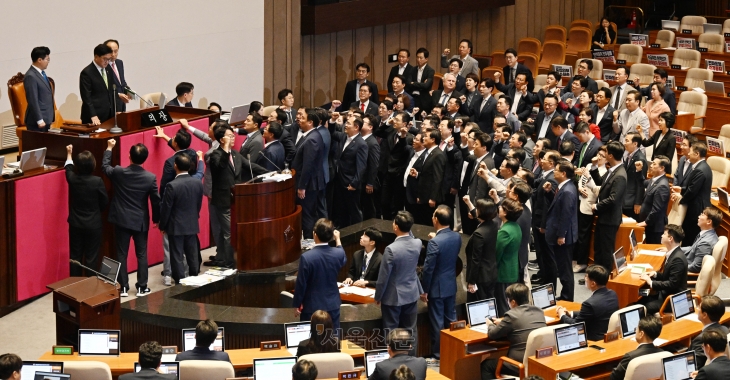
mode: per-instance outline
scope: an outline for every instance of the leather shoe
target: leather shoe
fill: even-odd
[[[579,279],[578,282],[579,285],[585,285],[585,279]]]
[[[230,269],[236,269],[236,266],[234,262],[224,263],[226,262],[220,262],[221,266],[220,264],[219,266]]]
[[[220,261],[214,260],[210,260],[212,261],[205,262],[204,261],[203,266],[221,267],[224,263]]]

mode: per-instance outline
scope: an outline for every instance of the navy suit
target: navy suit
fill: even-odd
[[[378,171],[380,156],[380,146],[374,133],[364,139],[367,146],[367,165],[362,179],[363,183],[360,201],[364,221],[372,218],[377,217],[375,201],[379,202],[380,184],[378,176]],[[367,192],[367,186],[373,187],[373,192],[369,194]]]
[[[283,170],[286,158],[286,154],[284,146],[279,140],[275,140],[265,147],[258,156],[256,163],[270,171],[278,171]]]
[[[697,218],[705,208],[711,206],[710,197],[713,176],[712,171],[706,161],[702,160],[693,165],[693,166],[687,174],[687,178],[681,186],[682,188],[680,194],[683,196],[679,203],[687,206],[687,210],[685,218],[682,224],[682,229],[686,233],[681,246],[691,246],[695,238],[699,233],[699,227],[697,224]]]
[[[100,122],[104,122],[114,116],[112,102],[115,95],[112,89],[112,77],[114,74],[108,66],[105,70],[105,74],[107,78],[107,83],[105,83],[100,70],[96,66],[93,61],[80,72],[80,96],[82,101],[81,114],[81,122],[87,124],[91,122],[92,117],[97,116]]]
[[[553,132],[549,131],[546,136],[550,141],[551,149],[559,150],[560,146],[559,142],[569,141],[573,142],[574,146],[574,155],[572,163],[576,167],[578,162],[580,152],[582,148],[582,145],[580,141],[570,130],[566,130],[562,137],[558,136],[555,136]]]
[[[339,318],[341,301],[337,283],[337,277],[341,268],[346,265],[346,257],[344,249],[340,246],[332,247],[325,245],[317,245],[300,256],[294,296],[292,303],[293,307],[301,309],[300,321],[309,321],[313,313],[318,310],[323,310],[328,312],[332,318],[334,329],[340,328]]]
[[[331,180],[334,174],[334,167],[332,155],[332,138],[328,129],[323,126],[319,126],[315,128],[322,138],[323,144],[323,148],[321,152],[323,156],[322,161],[322,167],[325,185],[323,191],[318,194],[317,205],[317,213],[319,218],[328,218],[332,219],[333,195],[334,188]]]
[[[111,74],[111,78],[113,78],[113,81],[116,86],[116,94],[114,94],[116,102],[116,112],[126,112],[126,104],[117,94],[125,94],[125,89],[124,89],[127,85],[126,79],[124,73],[124,67],[122,59],[118,59],[113,62],[119,74],[118,78],[112,67],[112,62],[110,62],[109,66]]]
[[[230,362],[229,354],[225,352],[217,351],[213,351],[206,347],[196,347],[191,350],[178,353],[174,361],[197,360],[209,360],[226,361]]]
[[[346,107],[359,100],[359,94],[357,90],[357,85],[358,79],[353,79],[355,80],[348,81],[345,88],[341,102],[342,103],[340,107],[338,107],[337,111],[347,111]],[[370,102],[375,104],[377,109],[377,105],[379,101],[379,94],[377,85],[375,83],[365,79],[365,83],[369,86],[371,94]],[[377,112],[374,114],[377,115]]]
[[[438,356],[440,352],[440,331],[456,321],[455,298],[457,288],[456,281],[456,264],[461,247],[461,235],[447,226],[436,233],[435,237],[428,242],[426,250],[426,256],[421,276],[421,281],[423,292],[428,294],[428,313],[431,326],[431,347],[433,355]]]
[[[646,222],[645,232],[646,236],[645,243],[650,244],[660,244],[663,231],[668,221],[667,216],[667,210],[670,194],[668,179],[665,175],[655,180],[651,179],[644,181],[646,188],[638,219],[640,221]]]
[[[48,79],[47,81],[37,69],[31,66],[25,75],[23,81],[27,105],[25,116],[25,123],[28,130],[35,131],[47,131],[55,120],[55,112],[53,94],[53,89]],[[39,120],[45,121],[45,125],[42,129],[37,124]]]
[[[614,291],[605,287],[600,287],[591,296],[582,303],[580,311],[574,312],[572,318],[568,314],[561,316],[560,323],[572,324],[581,322],[585,322],[587,331],[587,339],[594,341],[603,340],[604,335],[607,331],[610,317],[613,313],[619,309],[619,303],[617,295]]]
[[[317,204],[321,192],[325,191],[326,185],[323,167],[323,160],[326,156],[323,152],[325,148],[324,142],[320,133],[315,130],[310,130],[306,136],[302,136],[296,144],[297,149],[292,163],[292,167],[296,172],[296,189],[305,191],[304,199],[297,197],[296,202],[302,206],[302,227],[305,238],[311,239],[313,236],[313,228],[318,216],[317,213]]]
[[[575,282],[572,269],[572,260],[573,248],[578,236],[578,224],[577,217],[578,193],[573,180],[567,180],[559,190],[557,186],[551,191],[545,193],[547,200],[552,199],[545,216],[546,222],[545,239],[548,247],[549,259],[544,260],[546,266],[545,280],[552,283],[556,290],[556,277],[559,277],[562,286],[560,298],[573,302],[574,284]],[[560,237],[565,239],[564,244],[557,244]]]
[[[172,277],[178,283],[184,277],[183,255],[187,261],[190,276],[197,276],[199,269],[197,235],[200,231],[198,222],[203,196],[203,185],[199,178],[192,177],[186,173],[182,173],[166,185],[166,190],[162,199],[160,222],[160,230],[165,232],[169,242],[169,248],[171,259]]]
[[[335,225],[340,229],[363,221],[362,212],[360,208],[360,193],[364,174],[367,166],[368,150],[367,145],[358,132],[345,147],[348,138],[345,133],[334,131],[331,138],[335,141],[334,148],[334,158],[333,163],[336,169],[334,185],[334,197],[333,210]],[[348,186],[354,188],[354,190],[348,190]]]
[[[175,159],[178,154],[185,154],[191,159],[191,169],[188,174],[199,180],[203,179],[204,169],[203,162],[198,160],[195,150],[189,149],[184,149],[176,152],[164,162],[162,175],[160,179],[160,198],[164,197],[165,188],[168,183],[175,179],[176,173],[174,166]]]
[[[711,363],[703,367],[699,370],[695,380],[702,380],[715,379],[728,378],[730,375],[730,360],[725,356],[719,356],[714,359]]]
[[[477,123],[481,131],[485,133],[493,134],[493,120],[497,112],[496,109],[497,100],[494,96],[490,96],[483,108],[482,105],[484,99],[481,95],[476,95],[466,113],[470,116],[470,120]]]

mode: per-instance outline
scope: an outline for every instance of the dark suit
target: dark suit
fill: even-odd
[[[420,357],[409,356],[408,354],[398,354],[391,358],[383,361],[376,364],[375,370],[368,378],[368,380],[388,380],[391,373],[402,365],[406,365],[414,374],[416,380],[425,380],[426,376],[427,365],[425,359]]]
[[[208,347],[196,347],[191,350],[178,353],[174,361],[197,360],[207,360],[226,361],[230,362],[229,354],[225,352],[215,351],[210,350]]]
[[[443,172],[442,185],[442,199],[441,204],[444,204],[450,208],[454,207],[456,196],[460,187],[461,177],[464,162],[461,150],[455,147],[449,151],[446,144],[444,144],[444,153],[447,159]],[[453,136],[455,139],[455,145],[460,145],[460,139],[457,133]],[[452,212],[452,215],[450,225],[454,227],[454,217]],[[451,193],[452,189],[456,190],[456,194]]]
[[[297,190],[305,190],[305,195],[304,199],[297,197],[297,203],[302,206],[302,228],[305,238],[311,239],[313,236],[312,230],[317,219],[317,204],[320,193],[325,190],[326,186],[323,167],[323,161],[326,156],[324,153],[324,142],[320,133],[315,130],[310,130],[306,136],[301,137],[296,145],[297,149],[291,166],[296,172],[295,180]]]
[[[422,155],[426,155],[421,171],[418,174],[419,185],[417,191],[417,195],[420,213],[414,216],[417,224],[429,225],[435,207],[430,207],[429,200],[433,200],[437,205],[441,203],[443,199],[443,193],[442,186],[444,173],[447,162],[447,156],[437,147],[433,147],[430,153],[428,148]]]
[[[486,181],[481,177],[476,174],[480,164],[483,160],[490,171],[494,167],[494,163],[492,159],[486,155],[480,160],[473,155],[468,155],[468,147],[461,150],[462,155],[468,163],[464,177],[459,189],[458,196],[463,234],[469,235],[473,233],[478,224],[477,220],[468,218],[469,210],[466,204],[463,200],[463,196],[468,194],[473,204],[479,199],[483,199],[487,197],[490,188]]]
[[[590,172],[591,177],[596,185],[601,187],[599,191],[598,200],[594,214],[598,216],[594,235],[594,241],[595,263],[603,266],[607,269],[613,268],[613,261],[612,257],[618,228],[622,221],[622,210],[621,206],[626,192],[626,171],[621,163],[613,172],[609,170],[605,173],[603,177],[599,176],[597,168],[593,168]]]
[[[730,360],[725,356],[719,356],[714,359],[711,363],[703,367],[699,370],[695,380],[721,379],[730,377]]]
[[[556,136],[551,131],[546,134],[546,136],[550,141],[551,145],[551,149],[559,150],[560,146],[560,143],[567,141],[573,142],[575,150],[574,149],[573,165],[577,165],[578,157],[582,148],[582,145],[579,139],[569,130],[565,130],[565,132],[562,136]]]
[[[520,121],[525,122],[532,112],[534,102],[529,101],[531,95],[528,91],[527,95],[521,95],[515,113]],[[498,90],[504,93],[509,96],[514,103],[516,90],[515,85],[511,83],[507,85],[503,85],[498,82],[495,85]],[[513,108],[511,106],[510,110]]]
[[[625,354],[622,358],[618,366],[611,372],[610,380],[623,380],[625,377],[626,371],[630,363],[630,361],[641,356],[664,352],[661,348],[655,346],[651,343],[639,345],[636,349]]]
[[[173,374],[164,374],[158,373],[155,369],[151,368],[142,368],[139,372],[133,373],[127,373],[119,376],[119,380],[176,380],[177,376]]]
[[[464,77],[460,75],[456,75],[456,85],[455,90],[465,95],[466,91],[465,77]],[[441,79],[438,89],[439,90],[443,90],[443,79]]]
[[[683,186],[686,180],[689,176],[691,165],[686,155],[679,158],[677,168],[673,176],[673,181],[672,186]],[[687,171],[685,174],[685,169]]]
[[[354,252],[351,265],[348,271],[348,277],[354,281],[361,279],[368,281],[367,287],[375,287],[377,282],[382,257],[382,253],[376,250],[373,253],[368,263],[363,277],[363,270],[365,253],[363,249]]]
[[[333,210],[334,184],[332,180],[335,175],[334,153],[335,149],[332,140],[331,132],[323,125],[315,127],[316,132],[320,134],[323,143],[323,147],[320,152],[322,156],[322,171],[324,178],[325,188],[317,195],[317,214],[318,218],[326,218],[333,219]],[[329,126],[335,126],[334,131],[340,126],[330,123]]]
[[[364,140],[367,146],[368,155],[367,156],[367,165],[362,179],[364,186],[362,186],[361,193],[360,203],[363,216],[363,220],[368,220],[377,216],[375,202],[379,202],[380,184],[378,176],[378,171],[380,156],[380,146],[375,135],[371,134]],[[372,194],[367,194],[367,186],[371,186],[373,190]]]
[[[519,270],[519,282],[523,282],[525,270],[529,259],[529,245],[531,241],[531,224],[532,214],[530,208],[523,204],[523,211],[522,213],[516,222],[519,226],[522,233],[522,238],[518,254]]]
[[[597,84],[597,83],[594,79],[589,76],[585,76],[585,77],[588,83],[586,90],[590,91],[594,94],[596,94],[599,90]]]
[[[557,188],[557,183],[554,178],[554,171],[547,173],[543,173],[535,179],[533,194],[531,199],[532,211],[532,225],[535,248],[536,256],[536,260],[540,269],[537,277],[544,276],[544,271],[549,255],[545,234],[539,230],[546,228],[546,215],[550,203],[545,195],[545,191],[543,187],[545,182],[550,182],[553,188]]]
[[[645,229],[646,239],[645,243],[650,244],[661,244],[661,236],[668,221],[667,216],[667,210],[670,194],[670,190],[667,176],[663,176],[655,180],[651,179],[644,181],[646,187],[638,219],[638,221],[642,221],[647,223]]]
[[[279,140],[273,141],[261,151],[257,158],[256,163],[269,171],[279,171],[283,170],[286,159],[286,154],[284,146]]]
[[[534,81],[533,74],[530,69],[520,63],[516,63],[516,71],[515,75],[522,73],[526,74],[527,80],[527,91],[532,92],[534,88]],[[513,83],[511,74],[512,68],[508,66],[503,67],[504,78],[505,86]]]
[[[347,111],[343,108],[359,100],[359,96],[357,84],[358,80],[354,79],[355,80],[348,81],[345,88],[341,102],[343,102],[337,111]],[[370,102],[378,105],[379,100],[378,87],[375,83],[366,79],[364,83],[368,85],[371,93]],[[376,111],[375,115],[377,115]],[[377,106],[376,107],[377,112]]]
[[[624,166],[627,175],[626,192],[623,201],[623,213],[628,216],[634,218],[638,217],[634,211],[634,205],[641,205],[645,189],[644,180],[649,165],[646,160],[644,153],[638,148],[631,157],[630,160],[627,155],[624,159]],[[637,172],[636,169],[635,163],[640,161],[643,164],[641,172]]]
[[[389,94],[393,92],[392,81],[399,72],[399,65],[397,64],[392,67],[388,77],[386,86]],[[405,68],[402,75],[406,79],[412,77],[412,73],[415,67],[406,62]]]
[[[430,92],[432,87],[435,71],[433,68],[426,64],[423,70],[420,81],[418,81],[418,75],[419,69],[416,65],[411,72],[411,76],[407,80],[408,83],[405,90],[412,94],[416,102],[415,106],[430,113]],[[414,92],[418,92],[418,94],[414,94]]]
[[[657,293],[655,294],[641,298],[638,302],[646,306],[647,310],[647,315],[652,315],[660,310],[662,304],[667,296],[684,291],[687,287],[687,280],[688,262],[685,254],[680,247],[677,247],[670,255],[666,261],[662,271],[657,271],[656,275],[653,279],[651,289]]]
[[[431,102],[430,109],[434,108],[437,105],[443,105],[445,106],[449,99],[454,98],[458,98],[463,94],[456,90],[452,91],[451,94],[448,94],[448,98],[443,102],[440,101],[444,93],[444,90],[434,90],[431,96]]]
[[[160,209],[160,230],[165,232],[169,241],[169,247],[171,260],[172,278],[178,283],[184,276],[183,256],[185,256],[189,269],[189,276],[197,276],[199,270],[197,236],[200,231],[198,222],[200,210],[202,206],[203,190],[203,185],[199,178],[191,177],[188,173],[183,173],[167,184]]]
[[[483,98],[481,95],[476,95],[468,109],[468,114],[472,122],[476,122],[482,132],[493,134],[493,120],[496,114],[496,108],[497,100],[494,96],[490,96],[487,100],[487,102],[482,108]]]
[[[655,132],[653,136],[642,141],[642,145],[645,147],[653,146],[653,150],[651,158],[652,162],[658,155],[663,155],[668,157],[670,162],[671,163],[676,151],[676,138],[670,129],[662,139],[661,136],[661,130]],[[667,173],[671,173],[670,169]],[[662,141],[659,141],[660,137]]]
[[[597,154],[599,149],[603,145],[600,139],[593,137],[586,147],[585,143],[576,154],[575,159],[577,167],[586,167]],[[583,153],[583,157],[581,160],[581,153]],[[585,152],[582,150],[585,149]]]
[[[477,293],[467,293],[467,301],[470,302],[490,298],[494,298],[494,286],[497,278],[496,247],[497,234],[499,229],[499,223],[494,220],[486,220],[478,225],[476,229],[471,235],[466,247],[465,252],[467,261],[466,266],[466,280],[467,284],[477,284]]]
[[[126,104],[117,94],[125,94],[125,89],[124,89],[127,85],[126,79],[124,73],[124,68],[123,61],[119,59],[113,61],[119,74],[118,78],[112,67],[112,63],[110,60],[109,67],[109,71],[116,87],[116,93],[114,94],[115,100],[117,104],[116,112],[122,112],[126,111]]]
[[[31,131],[47,131],[55,120],[54,96],[50,81],[44,78],[35,67],[31,66],[25,75],[23,81],[27,105],[25,116],[24,118],[27,129]],[[42,129],[38,125],[39,120],[45,121],[45,125]]]
[[[366,114],[375,115],[373,116],[378,116],[378,104],[371,100],[369,100],[369,101],[363,112]],[[351,103],[350,104],[349,110],[350,109],[354,108],[362,111],[362,108],[361,103],[359,100]]]
[[[420,173],[423,167],[425,148],[420,151],[415,153],[411,160],[413,164],[406,168],[407,172],[405,174],[405,188],[406,197],[405,195],[406,202],[405,207],[406,211],[410,212],[414,217],[420,217],[421,206],[417,203],[418,195],[418,188],[419,178],[410,175],[410,168],[411,168]]]
[[[115,234],[117,259],[121,264],[119,276],[120,285],[129,290],[127,267],[127,256],[129,248],[130,237],[134,239],[135,251],[137,257],[138,267],[136,288],[146,289],[148,276],[147,255],[147,241],[151,208],[152,214],[151,218],[153,223],[159,223],[160,199],[155,175],[145,170],[142,166],[133,164],[125,168],[119,166],[111,167],[112,150],[104,150],[102,170],[112,183],[114,196],[111,202],[108,219],[110,223],[115,225]]]
[[[115,95],[112,90],[113,76],[114,74],[108,66],[104,69],[107,79],[107,83],[105,83],[100,71],[96,66],[93,61],[80,72],[80,96],[82,101],[81,116],[81,121],[86,124],[91,122],[92,117],[97,116],[100,122],[104,122],[114,116],[112,102]]]
[[[691,342],[690,350],[695,352],[696,364],[696,369],[700,369],[704,367],[706,363],[707,358],[702,347],[702,333],[693,338]],[[727,327],[716,322],[713,322],[705,327],[703,331],[716,331],[723,335],[723,337],[727,337],[729,331]],[[730,373],[729,371],[726,375]]]
[[[412,142],[414,137],[408,133],[404,138],[397,137],[397,131],[392,127],[382,123],[374,132],[376,136],[381,138],[381,142],[379,174],[383,178],[381,182],[382,186],[380,197],[381,201],[382,214],[384,219],[392,219],[397,212],[403,209],[405,201],[405,188],[403,185],[403,181],[405,170],[408,165],[413,154]]]
[[[601,137],[601,141],[605,144],[612,140],[617,140],[618,136],[613,132],[613,115],[614,109],[609,103],[606,107],[606,110],[601,121],[597,120],[598,116],[599,108],[597,104],[593,103],[591,107],[593,113],[593,117],[592,122],[598,126],[600,130]]]
[[[68,220],[69,226],[69,237],[70,259],[76,260],[95,270],[99,269],[98,255],[101,244],[102,230],[102,213],[108,201],[107,191],[101,178],[93,175],[76,175],[73,163],[65,164],[66,179],[68,184],[69,194],[68,206],[69,210]],[[70,265],[70,276],[82,276],[82,270],[79,266]]]
[[[333,131],[333,124],[329,124],[332,135],[334,155],[333,163],[336,169],[334,184],[334,196],[333,213],[335,225],[340,229],[363,221],[362,212],[360,208],[360,195],[362,183],[367,165],[368,153],[368,147],[359,133],[355,134],[345,148],[348,137],[344,132]],[[354,190],[348,190],[348,186],[354,188]]]
[[[318,310],[323,310],[328,312],[332,318],[335,330],[340,327],[339,318],[341,301],[337,284],[337,277],[340,269],[346,265],[346,256],[342,246],[332,247],[325,244],[316,246],[300,256],[294,296],[292,303],[293,307],[297,308],[302,307],[300,321],[309,321],[313,313]]]
[[[546,282],[553,282],[553,288],[557,289],[556,278],[560,278],[562,286],[560,297],[565,300],[573,301],[575,282],[572,269],[572,260],[573,248],[578,236],[578,222],[577,218],[578,194],[575,184],[572,180],[566,180],[560,189],[556,186],[549,192],[545,192],[546,200],[551,202],[547,209],[545,216],[546,231],[545,238],[548,248],[549,258],[543,261],[546,265],[543,278]],[[558,245],[559,238],[565,239],[564,244]]]
[[[532,355],[532,353],[526,353],[525,350],[529,334],[536,329],[546,326],[544,313],[542,309],[534,306],[525,304],[516,307],[508,311],[497,325],[490,325],[488,329],[488,333],[490,340],[509,340],[509,350],[507,356],[516,361],[522,363],[525,355]],[[481,363],[482,377],[489,376],[493,376],[496,369],[497,359],[489,359]],[[502,374],[518,374],[514,367],[506,363],[502,370]]]
[[[560,323],[572,324],[581,322],[585,322],[587,331],[587,339],[594,341],[603,340],[604,335],[607,331],[610,317],[613,313],[619,309],[619,304],[617,294],[612,290],[605,287],[600,287],[591,296],[582,303],[580,311],[574,312],[572,318],[568,314],[561,316]]]
[[[248,159],[252,162],[256,162],[258,160],[258,156],[263,149],[264,145],[264,139],[259,130],[252,133],[248,134],[246,139],[241,146],[239,150],[241,156]]]
[[[164,162],[162,175],[160,179],[160,185],[159,189],[161,198],[163,198],[166,187],[168,183],[175,179],[176,175],[174,164],[176,156],[180,154],[185,154],[191,159],[191,170],[187,173],[199,180],[203,178],[204,173],[203,162],[198,160],[195,150],[191,149],[184,149],[176,152]],[[171,144],[169,143],[170,147],[172,148]]]
[[[191,102],[188,102],[184,104],[184,105],[179,102],[177,98],[174,98],[168,102],[167,105],[192,108],[193,106]]]
[[[543,128],[544,121],[546,116],[543,110],[537,114],[534,121],[535,133],[538,138],[542,136],[543,137],[548,138],[551,142],[551,149],[556,150],[559,148],[555,144],[555,137],[551,129],[549,121]],[[558,116],[564,117],[564,114],[558,110],[555,110],[550,120],[551,120]]]
[[[681,192],[682,198],[679,203],[687,206],[687,211],[682,226],[685,236],[681,246],[691,246],[695,238],[699,233],[699,227],[697,224],[697,218],[705,208],[711,206],[710,197],[713,176],[712,171],[706,161],[702,160],[693,165],[687,175],[687,180],[683,182]]]

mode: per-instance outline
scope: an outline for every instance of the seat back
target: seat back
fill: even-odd
[[[567,29],[561,25],[550,25],[546,27],[544,35],[543,43],[550,41],[557,41],[565,43],[567,35]]]
[[[8,84],[8,96],[10,103],[14,122],[17,127],[25,127],[25,114],[28,106],[23,82],[24,78],[24,74],[19,72],[9,79]]]
[[[280,107],[276,105],[272,105],[264,107],[262,111],[264,116],[267,117],[278,108]]]
[[[704,29],[704,24],[708,22],[705,17],[699,16],[684,16],[680,23],[680,31],[688,29],[692,31],[693,34],[699,34],[703,33]]]
[[[538,92],[541,88],[543,86],[547,84],[547,74],[540,74],[535,77],[534,84],[534,92]]]
[[[552,64],[564,64],[565,60],[565,46],[563,42],[556,41],[548,41],[543,44],[543,48],[542,57],[540,61],[539,67],[546,67],[550,68]]]
[[[644,309],[644,313],[646,316],[646,309],[644,305],[637,304],[620,309],[614,312],[610,317],[608,325],[607,332],[611,332],[613,331],[620,330],[620,313],[636,309],[640,309],[640,308]]]
[[[64,364],[64,373],[71,375],[71,378],[75,380],[112,380],[112,374],[109,365],[103,362],[97,361],[66,361]]]
[[[603,62],[599,60],[587,58],[581,58],[576,61],[574,69],[574,73],[578,73],[578,67],[582,61],[590,60],[593,64],[593,68],[589,74],[589,77],[595,80],[599,80],[603,79]]]
[[[539,57],[541,53],[541,41],[535,38],[526,37],[528,38],[523,38],[519,40],[517,51],[518,51],[518,55],[522,55],[525,53],[530,53],[534,54]]]
[[[642,84],[644,83],[649,84],[654,82],[653,77],[655,69],[656,71],[656,66],[648,64],[638,63],[634,63],[630,68],[630,80],[638,76]]]
[[[697,67],[693,68],[690,68],[687,72],[684,84],[688,89],[696,88],[700,88],[704,89],[705,87],[704,81],[709,79],[709,81],[713,80],[714,74],[712,71],[702,68]],[[693,51],[695,52],[699,55],[699,51]]]
[[[659,378],[663,376],[663,372],[662,359],[673,355],[670,351],[663,352],[646,355],[635,358],[630,361],[626,370],[625,379],[642,379]]]
[[[438,73],[438,72],[434,74],[434,78],[432,83],[432,87],[431,90],[438,90],[439,85],[441,82],[443,77],[443,73]]]
[[[491,57],[492,55],[492,66],[495,66],[501,68],[503,68],[508,65],[504,56],[505,50],[500,50],[502,51],[493,51]]]
[[[723,145],[726,147],[730,147],[730,124],[724,124],[721,128],[718,138],[722,141],[723,141]]]
[[[601,79],[597,79],[596,81],[597,87],[600,91],[601,88],[607,87],[605,88],[610,88],[610,85],[609,87],[608,83]]]
[[[235,377],[235,371],[231,363],[226,361],[206,360],[187,360],[180,362],[180,380],[198,380],[223,379]]]
[[[713,178],[712,183],[712,188],[721,187],[727,187],[730,179],[730,161],[724,157],[718,156],[708,156],[706,160],[712,171]]]
[[[591,30],[585,27],[576,26],[578,27],[571,27],[569,32],[566,50],[567,52],[576,53],[584,51],[588,51],[591,49],[592,39],[592,34]]]
[[[328,353],[310,354],[301,356],[298,360],[308,360],[314,363],[318,372],[317,379],[332,378],[337,378],[339,371],[348,371],[354,369],[354,362],[352,357],[348,354],[339,352],[334,353]]]
[[[532,355],[537,349],[549,347],[553,347],[555,352],[557,348],[553,331],[557,328],[567,326],[567,324],[559,324],[557,325],[549,326],[536,329],[530,332],[526,343],[525,354],[523,361],[523,364],[525,368],[525,373],[529,375],[528,361],[528,357]]]
[[[700,64],[701,60],[701,54],[699,51],[692,49],[680,48],[675,50],[673,59],[672,60],[672,64],[690,68],[698,68]]]
[[[660,45],[660,48],[665,48],[672,47],[674,43],[675,35],[674,31],[666,30],[661,30],[657,33],[657,37],[654,43]],[[675,54],[676,57],[676,51]]]
[[[712,279],[711,294],[714,294],[720,286],[722,275],[722,269],[724,260],[727,252],[728,244],[728,239],[724,236],[719,236],[718,241],[713,248],[712,256],[715,260],[716,264]]]
[[[641,46],[629,44],[622,44],[619,48],[618,57],[616,58],[620,60],[624,60],[627,62],[636,63],[640,63],[642,59],[643,52],[643,48]]]
[[[677,106],[677,110],[692,113],[694,113],[696,117],[705,116],[707,108],[707,95],[705,94],[693,91],[684,91],[680,96]],[[703,119],[696,119],[692,128],[703,128]],[[693,134],[696,131],[692,131]]]
[[[482,68],[481,78],[484,79],[489,78],[494,79],[494,73],[498,72],[499,74],[500,72],[500,80],[503,76],[503,71],[502,67],[492,66],[491,66],[483,69]]]
[[[730,33],[730,19],[726,19],[723,23],[723,28],[722,32],[723,36],[725,33]]]
[[[488,67],[492,65],[492,57],[488,55],[481,55],[473,54],[472,56],[478,63],[478,67]]]
[[[172,100],[167,96],[168,95],[161,92],[157,92],[153,93],[149,93],[142,96],[140,100],[140,108],[145,108],[149,107],[144,100],[146,100],[154,104],[158,104],[159,105],[160,98],[161,95],[164,94],[167,101]],[[164,105],[160,105],[162,107],[164,107]]]
[[[670,208],[668,216],[668,224],[673,224],[681,226],[685,217],[687,210],[687,206],[679,203],[682,197],[679,195],[674,202],[670,202]]]
[[[703,33],[699,36],[698,41],[699,47],[703,48],[707,48],[709,52],[724,52],[724,47],[725,39],[723,35],[710,33]]]
[[[697,281],[695,288],[695,294],[700,297],[712,294],[712,277],[715,269],[716,263],[714,258],[710,255],[705,255],[707,256],[703,257],[701,268],[698,276]]]
[[[538,74],[538,67],[539,59],[538,55],[531,53],[525,53],[518,56],[518,61],[522,61],[522,64],[528,68],[533,74],[533,76]]]
[[[591,30],[593,29],[593,25],[591,21],[586,20],[582,19],[578,19],[571,22],[570,29],[572,29],[575,27],[583,27],[588,29]]]

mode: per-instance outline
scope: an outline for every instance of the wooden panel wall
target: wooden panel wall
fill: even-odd
[[[447,71],[440,68],[440,55],[444,48],[450,48],[455,55],[460,38],[470,38],[474,45],[474,54],[489,55],[492,51],[515,47],[520,38],[531,37],[541,39],[546,25],[559,24],[567,28],[573,19],[588,19],[596,23],[603,12],[603,0],[516,0],[514,5],[494,9],[478,10],[474,12],[365,28],[328,34],[309,36],[298,36],[299,0],[271,0],[266,3],[265,18],[265,50],[266,58],[264,104],[278,104],[275,93],[284,88],[291,88],[294,92],[296,105],[318,106],[342,97],[346,82],[354,78],[354,66],[360,62],[367,62],[371,68],[370,79],[383,89],[392,64],[387,63],[387,55],[396,53],[400,47],[411,50],[411,64],[415,64],[415,51],[420,47],[426,47],[430,53],[429,65],[442,72]]]

